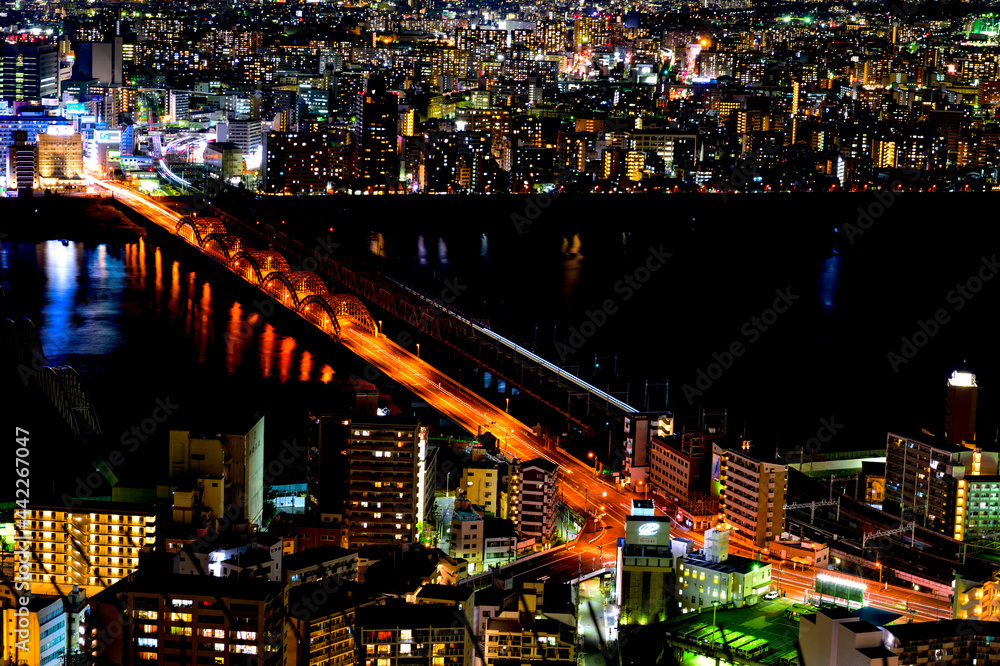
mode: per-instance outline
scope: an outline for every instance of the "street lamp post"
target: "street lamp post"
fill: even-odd
[[[416,350],[417,354],[416,354],[419,359],[420,355],[420,343],[416,343]]]
[[[716,626],[716,615],[717,609],[719,602],[718,600],[714,600],[713,603],[713,620],[712,625],[714,629]]]
[[[509,413],[509,402],[510,400],[508,396],[506,399],[506,403],[505,412]]]

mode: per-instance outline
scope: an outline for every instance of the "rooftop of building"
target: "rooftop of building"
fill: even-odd
[[[916,443],[948,453],[960,453],[970,451],[969,448],[961,444],[955,444],[941,437],[925,433],[912,433],[904,430],[896,432],[888,431],[888,437],[898,438]]]
[[[488,539],[499,538],[505,538],[516,537],[516,531],[511,521],[504,519],[487,519],[484,523],[484,538]]]
[[[967,474],[964,477],[967,484],[984,483],[995,483],[1000,482],[1000,475],[980,475],[978,476]]]
[[[855,622],[844,623],[844,626],[850,631],[857,634],[864,633],[878,632],[881,629],[866,620],[860,620]]]
[[[251,548],[258,546],[268,549],[282,541],[281,537],[267,532],[251,533],[225,532],[209,532],[190,541],[182,550],[190,553],[203,554],[223,550],[242,548]]]
[[[564,637],[564,640],[571,641],[571,628],[557,620],[547,618],[533,619],[528,622],[523,622],[519,619],[511,618],[488,618],[486,625],[486,631],[494,631],[502,633],[520,633],[529,628],[534,633],[540,635],[556,635]]]
[[[897,638],[902,646],[913,645],[921,645],[931,640],[948,639],[966,640],[983,636],[1000,636],[1000,622],[992,621],[976,622],[973,627],[969,620],[941,620],[937,621],[901,624],[888,626],[884,629]]]
[[[341,581],[334,585],[330,583],[335,579],[326,579],[288,588],[288,607],[291,618],[314,622],[322,619],[324,615],[354,607],[375,599],[376,595],[366,586],[353,581]]]
[[[465,470],[498,470],[500,463],[499,461],[491,459],[479,459],[481,460],[471,461],[465,465]]]
[[[280,597],[285,585],[254,576],[237,576],[223,577],[170,573],[153,570],[140,570],[121,580],[95,595],[92,599],[99,602],[118,604],[114,598],[119,594],[128,592],[141,594],[168,595],[175,598],[224,598],[255,601],[265,601],[274,597]]]
[[[362,419],[352,419],[350,426],[353,428],[367,427],[373,429],[387,429],[391,428],[400,429],[415,429],[420,427],[420,422],[414,421],[411,417],[395,416],[386,416],[371,420],[366,418]]]
[[[238,553],[224,561],[224,564],[243,568],[247,569],[260,566],[269,563],[273,561],[269,552],[260,548],[256,548],[243,553]]]
[[[879,645],[873,647],[857,648],[858,652],[868,658],[873,660],[886,660],[882,663],[888,663],[888,659],[898,656],[894,652],[888,649],[883,645]]]
[[[358,631],[396,628],[446,628],[468,631],[457,617],[455,608],[449,605],[435,604],[410,604],[398,599],[394,599],[383,605],[362,607],[357,610],[355,622]]]
[[[786,466],[786,463],[775,456],[773,451],[769,452],[761,446],[751,444],[749,449],[743,449],[743,442],[748,440],[725,438],[714,440],[713,445],[747,460],[761,464]]]
[[[457,603],[464,603],[470,601],[474,594],[474,590],[469,587],[437,584],[428,584],[421,587],[416,596],[417,599],[426,600],[442,600]]]
[[[75,514],[95,513],[110,514],[132,514],[155,515],[155,508],[148,504],[85,499],[78,499],[74,506],[50,504],[29,505],[29,510],[47,510],[61,512],[67,512]]]
[[[558,469],[557,463],[541,458],[536,458],[522,462],[520,466],[522,470],[533,468],[541,469],[548,472],[553,473]]]
[[[435,548],[415,547],[403,553],[398,548],[394,549],[385,557],[370,565],[365,574],[365,581],[378,591],[393,594],[405,594],[415,591],[431,578],[441,562],[457,564],[457,560],[448,556],[445,552]]]
[[[357,556],[357,551],[343,548],[335,545],[322,545],[312,548],[308,548],[296,553],[283,557],[282,566],[285,571],[295,571],[320,566],[325,563]]]
[[[755,569],[771,565],[768,563],[759,561],[736,555],[729,555],[725,562],[711,562],[706,559],[704,555],[696,553],[682,557],[681,561],[688,566],[715,571],[722,573],[730,573],[747,574]]]
[[[456,520],[463,522],[483,521],[485,519],[471,507],[467,509],[457,508],[453,509],[452,520]]]

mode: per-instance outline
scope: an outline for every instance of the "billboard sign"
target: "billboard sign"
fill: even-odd
[[[97,143],[120,143],[121,139],[121,130],[95,130],[95,139]]]

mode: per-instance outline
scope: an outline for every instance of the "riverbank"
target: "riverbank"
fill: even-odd
[[[146,234],[146,229],[130,220],[115,208],[108,197],[57,196],[53,197],[15,198],[0,200],[0,234],[4,237],[22,242],[39,242],[55,238],[72,241],[133,241]]]

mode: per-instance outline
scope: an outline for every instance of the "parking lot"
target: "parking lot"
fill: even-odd
[[[798,621],[786,619],[786,610],[795,604],[791,599],[780,598],[772,601],[761,600],[755,606],[738,609],[720,610],[716,612],[715,625],[727,631],[736,631],[759,638],[766,639],[769,644],[769,650],[754,660],[767,664],[777,664],[778,658],[795,649],[799,625]],[[700,622],[710,626],[712,622],[712,610],[708,609],[698,613],[692,613],[665,623],[666,630],[675,635]],[[703,654],[711,649],[706,646],[703,652],[689,651],[685,653],[682,663],[686,666],[694,666],[705,663]]]

